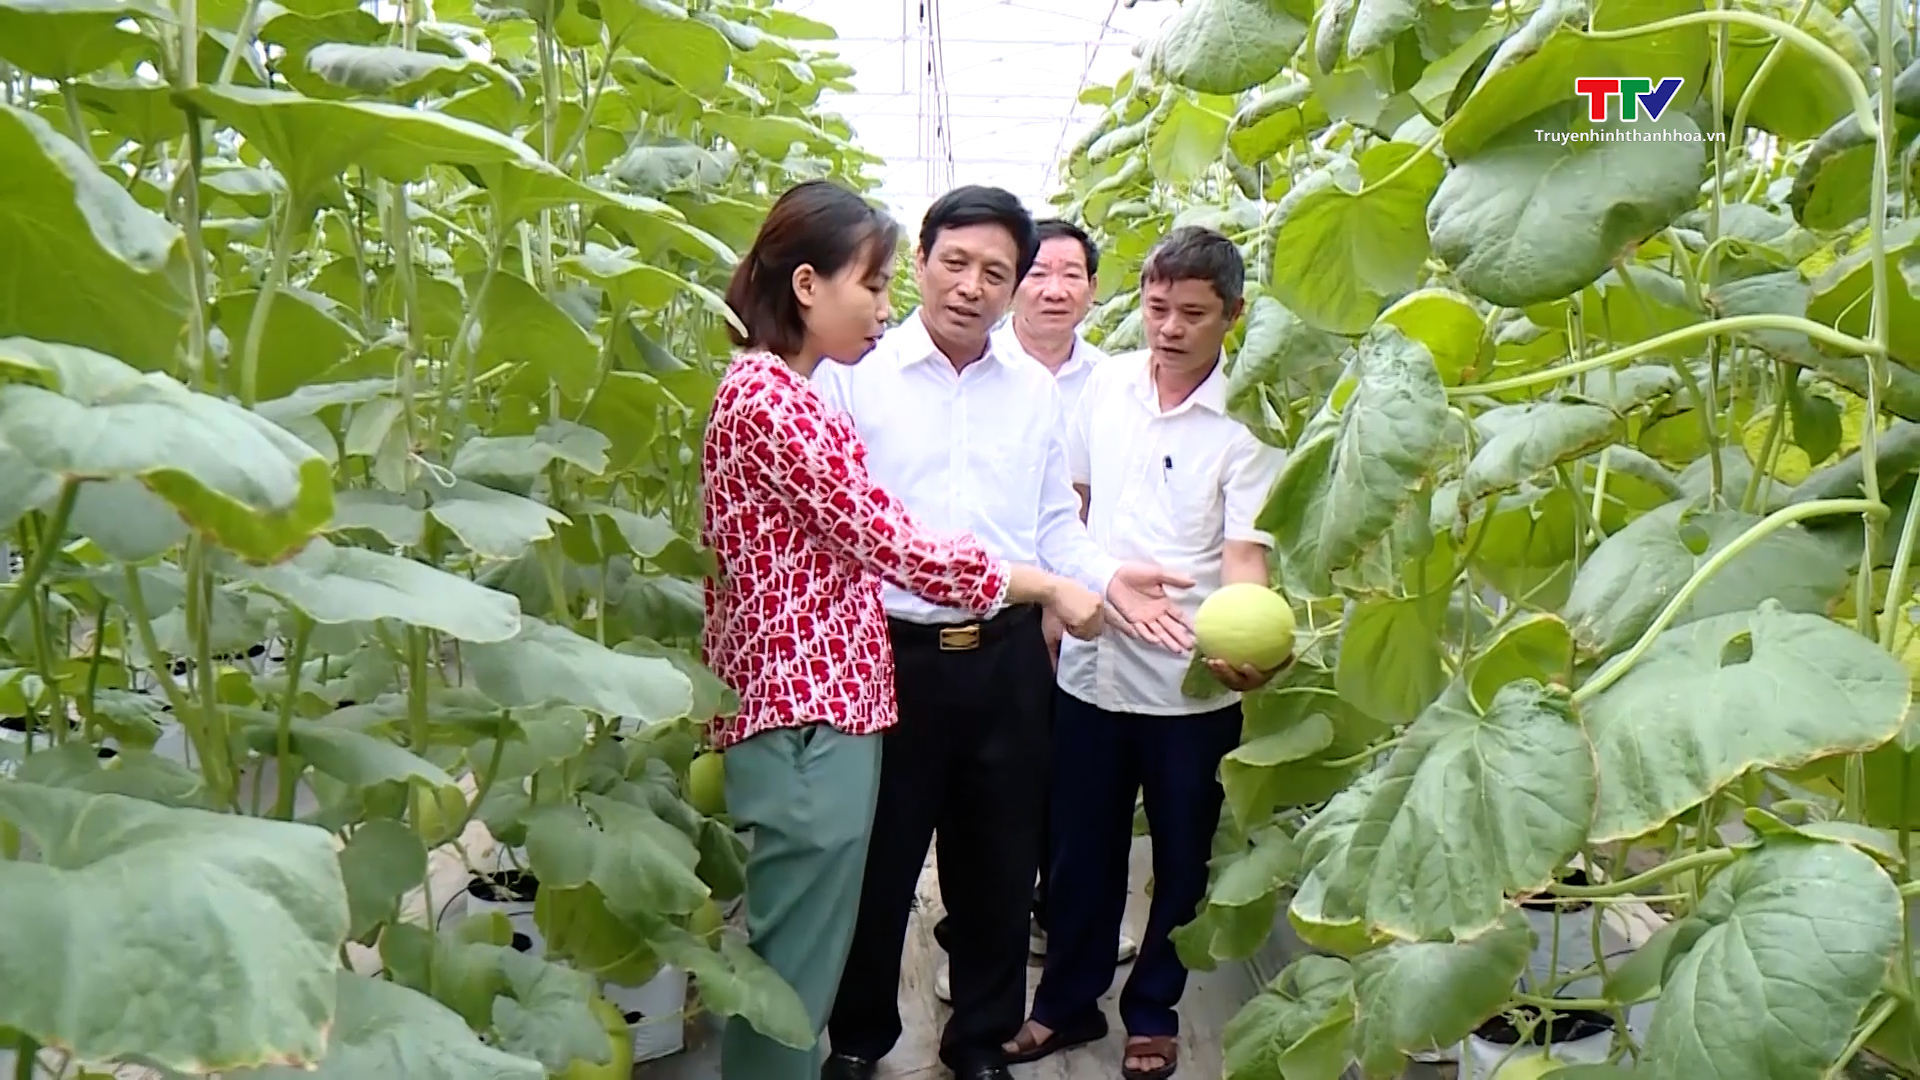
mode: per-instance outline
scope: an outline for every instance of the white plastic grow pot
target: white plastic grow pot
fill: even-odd
[[[1464,1041],[1459,1060],[1459,1080],[1497,1080],[1501,1070],[1525,1059],[1547,1057],[1562,1065],[1605,1064],[1613,1048],[1615,1022],[1605,1013],[1579,1011],[1555,1015],[1551,1033],[1536,1027],[1528,1044],[1520,1046],[1520,1033],[1502,1016],[1484,1024]]]
[[[680,1052],[685,1049],[685,1013],[690,975],[683,969],[664,964],[652,980],[639,987],[626,987],[609,984],[603,985],[602,992],[606,999],[623,1013],[631,1031],[634,1063],[654,1060]]]
[[[460,909],[464,918],[478,917],[497,912],[506,918],[513,931],[512,947],[535,956],[545,956],[545,942],[535,920],[535,903],[538,891],[538,881],[529,870],[502,870],[485,874],[477,873],[469,875],[461,900]]]

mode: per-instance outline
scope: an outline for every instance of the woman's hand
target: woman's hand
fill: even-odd
[[[1050,597],[1045,606],[1064,626],[1067,632],[1082,640],[1091,640],[1100,634],[1104,626],[1104,605],[1099,595],[1074,581],[1057,577]]]

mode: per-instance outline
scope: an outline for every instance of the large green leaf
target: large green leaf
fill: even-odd
[[[1448,405],[1430,352],[1393,326],[1377,326],[1361,341],[1341,385],[1306,427],[1275,484],[1258,523],[1275,538],[1277,551],[1289,575],[1312,594],[1327,595],[1333,573],[1356,563],[1386,533],[1438,463],[1448,430]]]
[[[1535,938],[1529,924],[1517,910],[1511,910],[1496,927],[1466,942],[1401,943],[1367,953],[1353,960],[1354,990],[1358,1005],[1355,1032],[1359,1062],[1371,1077],[1397,1076],[1404,1067],[1404,1054],[1459,1042],[1507,1001],[1525,966]]]
[[[152,0],[6,0],[0,3],[0,58],[31,75],[63,81],[90,74],[138,50],[145,42],[139,33],[120,28],[119,24],[130,19],[159,23],[172,21],[167,7]]]
[[[1587,30],[1610,31],[1645,25],[1704,9],[1699,0],[1545,0],[1521,28],[1503,41],[1473,85],[1471,93],[1448,121],[1443,146],[1448,157],[1458,162],[1472,156],[1503,134],[1517,138],[1521,131],[1532,140],[1534,126],[1563,130],[1563,125],[1522,123],[1548,107],[1576,101],[1575,79],[1582,77],[1637,77],[1655,80],[1676,75],[1684,80],[1663,114],[1669,118],[1686,111],[1701,94],[1709,52],[1709,31],[1702,23],[1623,39],[1595,40]]]
[[[350,167],[357,166],[374,175],[397,182],[421,179],[432,165],[483,164],[519,159],[537,161],[539,156],[524,143],[475,123],[432,112],[384,103],[321,100],[290,92],[228,85],[202,86],[187,92],[195,105],[236,130],[280,171],[297,203],[305,206]]]
[[[1357,163],[1345,158],[1309,177],[1285,196],[1278,208],[1280,222],[1273,240],[1272,294],[1308,324],[1330,333],[1361,335],[1388,304],[1416,287],[1428,252],[1424,223],[1429,201],[1442,184],[1443,166],[1433,157],[1408,144],[1388,142],[1369,146]]]
[[[458,1014],[428,996],[392,982],[342,971],[338,973],[339,1013],[327,1053],[316,1072],[276,1065],[232,1074],[238,1080],[367,1080],[374,1077],[405,1077],[409,1080],[541,1080],[548,1075],[538,1062],[499,1051],[483,1042]]]
[[[1218,160],[1224,146],[1231,115],[1231,99],[1209,95],[1196,98],[1186,94],[1177,94],[1170,107],[1154,126],[1148,144],[1148,161],[1156,178],[1171,185],[1197,182]]]
[[[1591,123],[1574,131],[1601,137],[1624,131],[1649,136],[1649,140],[1559,142],[1541,138],[1534,129],[1568,130],[1574,107],[1565,104],[1500,135],[1470,157],[1458,160],[1434,194],[1427,216],[1434,253],[1451,266],[1467,289],[1495,304],[1516,307],[1563,297],[1594,282],[1632,245],[1664,227],[1695,204],[1707,161],[1692,118],[1671,108],[1657,121]]]
[[[1302,15],[1310,12],[1312,5],[1288,4],[1275,0],[1187,0],[1168,21],[1152,44],[1149,60],[1170,83],[1208,94],[1234,94],[1259,86],[1276,76],[1307,37],[1308,27]]]
[[[1610,443],[1620,425],[1613,411],[1603,406],[1573,402],[1546,402],[1496,408],[1476,418],[1475,425],[1481,440],[1462,478],[1458,496],[1464,502],[1475,502],[1491,494],[1510,490],[1559,464],[1583,456]]]
[[[514,597],[484,587],[426,563],[357,547],[339,546],[318,537],[292,559],[282,564],[243,571],[246,578],[321,624],[369,623],[385,619],[431,628],[469,643],[501,642],[520,633],[520,608]]]
[[[1770,599],[1756,610],[1720,614],[1663,632],[1627,674],[1585,703],[1581,715],[1597,753],[1601,784],[1590,840],[1598,844],[1639,836],[1663,825],[1753,768],[1794,768],[1828,756],[1873,749],[1898,733],[1909,703],[1910,677],[1900,661],[1868,640],[1823,616],[1792,612]]]
[[[529,363],[558,385],[563,393],[578,399],[594,389],[598,375],[600,347],[592,335],[531,283],[516,275],[501,271],[489,282],[479,313],[480,338],[477,361],[490,366],[501,363]],[[477,271],[468,280],[469,295],[477,294],[480,275]]]
[[[1640,636],[1700,566],[1761,520],[1734,510],[1705,510],[1690,502],[1672,502],[1644,514],[1602,542],[1582,565],[1561,613],[1583,654],[1603,657],[1625,648]],[[1776,531],[1745,549],[1696,592],[1671,626],[1678,627],[1700,618],[1751,609],[1770,598],[1792,612],[1822,613],[1843,594],[1851,576],[1841,556],[1796,525]]]
[[[466,652],[476,686],[496,702],[514,708],[568,703],[612,717],[631,718],[645,725],[686,716],[693,707],[691,682],[669,660],[618,653],[562,627],[523,614],[520,632],[510,639],[475,645]]]
[[[176,809],[113,794],[90,794],[17,782],[0,784],[0,814],[37,842],[43,862],[0,861],[0,890],[7,898],[8,918],[0,922],[0,984],[34,991],[0,995],[0,1023],[92,1061],[133,1055],[182,1072],[201,1073],[271,1063],[304,1064],[320,1060],[335,1022],[337,955],[348,931],[348,898],[328,833],[306,826],[192,809]]]
[[[1412,724],[1384,767],[1384,774],[1355,827],[1343,875],[1334,887],[1365,897],[1365,914],[1371,923],[1403,939],[1468,938],[1492,928],[1509,908],[1506,895],[1537,890],[1552,881],[1553,871],[1585,841],[1595,802],[1596,782],[1592,747],[1571,714],[1565,691],[1524,679],[1500,688],[1483,716],[1474,705],[1464,682],[1456,682]]]
[[[1233,1017],[1222,1032],[1225,1080],[1338,1080],[1350,1061],[1353,1023],[1352,972],[1346,960],[1309,954],[1293,962]]]
[[[17,335],[89,347],[148,370],[172,365],[191,304],[183,233],[164,218],[148,210],[99,169],[82,150],[33,113],[0,104],[0,159],[8,164],[0,180],[0,310],[0,337]]]
[[[89,350],[16,338],[0,340],[0,373],[37,382],[0,384],[0,450],[22,465],[67,481],[136,479],[180,513],[188,523],[249,560],[264,562],[286,557],[326,522],[332,511],[332,471],[316,452],[285,430],[231,402],[190,391],[162,373],[143,374],[118,361]]]
[[[1893,882],[1869,857],[1848,845],[1776,836],[1716,876],[1679,933],[1684,953],[1671,955],[1645,1046],[1645,1066],[1654,1076],[1709,1080],[1788,1080],[1825,1074],[1846,1045],[1864,1009],[1878,991],[1902,936],[1903,903]]]

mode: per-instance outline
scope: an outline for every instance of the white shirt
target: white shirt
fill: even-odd
[[[1068,430],[1068,455],[1073,482],[1089,486],[1089,527],[1102,550],[1124,561],[1150,561],[1194,579],[1193,589],[1170,592],[1191,619],[1203,599],[1222,586],[1224,542],[1249,541],[1271,548],[1274,541],[1254,525],[1285,460],[1284,452],[1263,443],[1226,412],[1227,388],[1224,354],[1208,378],[1181,404],[1163,413],[1149,373],[1149,353],[1144,350],[1111,357],[1094,369]],[[1057,681],[1068,694],[1105,710],[1154,715],[1190,715],[1228,707],[1240,698],[1232,692],[1209,698],[1189,698],[1180,689],[1192,658],[1124,637],[1110,628],[1094,641],[1064,638]]]
[[[1010,352],[990,336],[986,355],[959,373],[935,346],[916,310],[855,366],[828,362],[818,365],[812,382],[827,402],[849,414],[867,447],[867,469],[877,484],[894,494],[928,527],[948,533],[971,532],[995,556],[1015,562],[1047,566],[1103,594],[1120,561],[1103,554],[1079,519],[1079,500],[1068,474],[1064,416],[1052,374],[1032,358]],[[891,617],[922,623],[969,623],[976,618],[957,609],[938,607],[888,583],[883,589],[883,604]]]
[[[1061,394],[1063,413],[1069,419],[1078,414],[1078,405],[1089,375],[1098,363],[1108,358],[1108,354],[1088,342],[1076,331],[1072,349],[1067,359],[1054,374]],[[1029,357],[1044,367],[1044,363],[1031,356],[1019,340],[1010,319],[994,332],[997,339],[996,347],[1003,345],[1011,354]]]

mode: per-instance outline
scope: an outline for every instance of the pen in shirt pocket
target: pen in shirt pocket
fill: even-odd
[[[1162,476],[1163,484],[1167,483],[1170,478],[1170,474],[1173,464],[1171,455],[1163,456],[1163,467]]]

